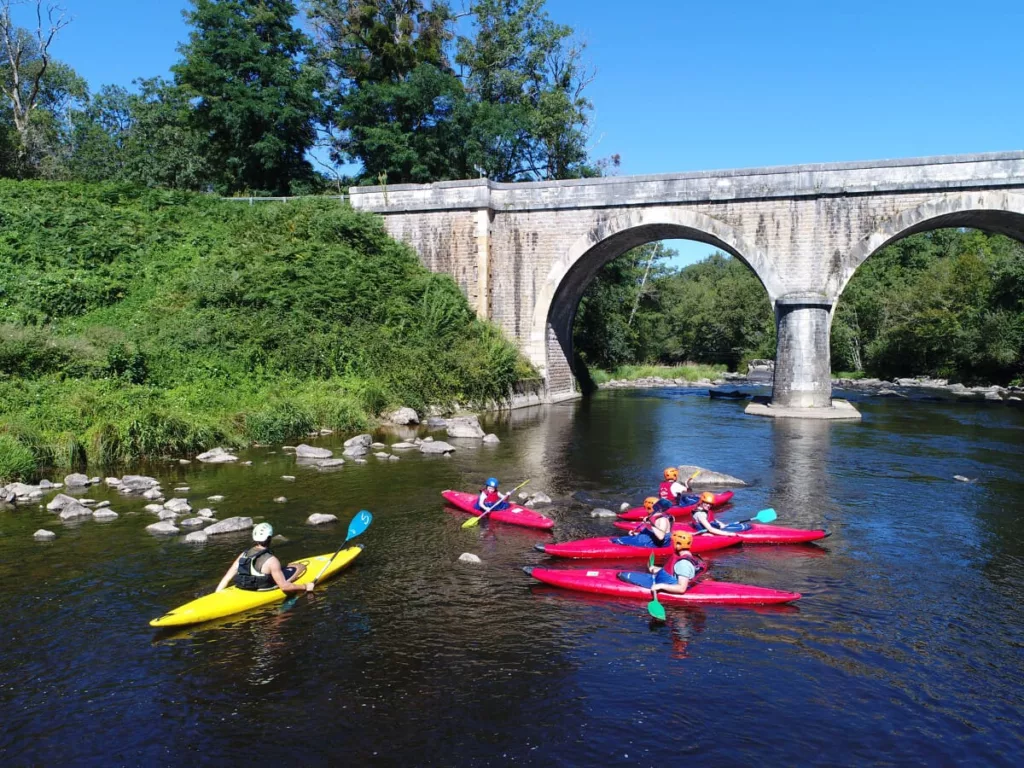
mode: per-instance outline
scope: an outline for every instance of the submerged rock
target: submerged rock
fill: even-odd
[[[296,478],[297,477],[289,475],[285,475],[281,477],[281,479],[290,482],[294,482]],[[210,499],[211,501],[214,499]]]
[[[317,462],[317,468],[322,470],[338,468],[344,465],[345,463],[344,459],[336,458],[338,459],[328,459]]]
[[[53,540],[57,537],[55,533],[51,531],[44,529],[39,529],[33,534],[33,538],[40,541],[49,540]]]
[[[336,522],[339,519],[334,515],[330,514],[314,513],[307,518],[306,523],[312,525],[319,525]]]
[[[462,553],[458,559],[458,562],[470,564],[481,564],[482,560],[476,555],[471,553]]]
[[[303,444],[301,444],[295,448],[295,454],[297,458],[316,459],[326,459],[333,456],[333,451],[325,448],[320,448]]]
[[[146,526],[146,531],[151,534],[158,535],[171,535],[179,533],[179,528],[170,522],[163,521]]]
[[[530,497],[525,506],[529,507],[544,506],[552,504],[552,499],[547,495],[541,492],[536,492]]]
[[[253,527],[253,520],[249,517],[236,516],[221,521],[207,528],[205,532],[209,535],[215,535],[245,530]]]

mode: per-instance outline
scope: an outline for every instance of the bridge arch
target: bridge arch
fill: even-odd
[[[662,209],[634,209],[612,216],[600,216],[589,230],[572,244],[552,265],[543,283],[538,289],[531,325],[529,352],[530,361],[545,373],[550,393],[556,395],[572,393],[573,326],[578,306],[590,282],[606,264],[634,247],[663,239],[687,239],[710,244],[734,256],[750,267],[766,289],[772,301],[782,294],[782,282],[774,265],[765,254],[736,229],[721,221],[693,210],[666,208]]]
[[[859,267],[874,253],[892,243],[911,235],[936,229],[965,227],[1002,235],[1024,242],[1024,194],[994,191],[978,191],[943,196],[902,212],[882,223],[879,227],[859,241],[847,255],[842,272],[832,276],[828,294],[838,299]]]

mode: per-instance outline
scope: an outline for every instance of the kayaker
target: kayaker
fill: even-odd
[[[484,511],[495,511],[509,508],[510,506],[503,496],[498,493],[499,479],[492,477],[487,479],[485,486],[480,492],[476,505],[477,509]]]
[[[701,494],[698,504],[692,514],[695,530],[699,533],[708,533],[714,535],[736,537],[738,533],[724,529],[722,524],[716,521],[712,508],[715,497],[713,493],[707,491]]]
[[[665,469],[663,473],[666,480],[659,485],[659,495],[661,499],[668,500],[671,504],[679,506],[684,506],[684,496],[690,492],[691,488],[692,479],[688,478],[685,482],[680,482],[678,469],[670,467]]]
[[[300,563],[293,563],[283,568],[279,560],[269,548],[274,528],[268,523],[260,523],[254,527],[252,535],[255,545],[243,552],[237,557],[223,577],[216,590],[220,592],[233,582],[238,589],[253,590],[271,589],[276,586],[284,592],[289,593],[313,591],[315,585],[311,582],[301,585],[291,583],[305,572],[306,566]]]
[[[656,591],[666,592],[674,594],[684,594],[695,577],[707,568],[704,560],[689,551],[694,535],[686,531],[676,531],[671,534],[672,551],[662,567],[650,566],[648,574],[637,572],[623,572],[618,576],[623,581]]]
[[[667,512],[666,501],[655,497],[648,497],[644,502],[644,506],[648,514],[643,523],[635,529],[627,536],[612,538],[613,542],[624,545],[655,548],[667,546],[671,536],[674,517]]]

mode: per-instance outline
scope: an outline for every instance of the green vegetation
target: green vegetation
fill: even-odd
[[[611,380],[633,380],[658,377],[666,379],[673,379],[680,378],[691,382],[703,379],[713,379],[720,378],[727,368],[723,365],[687,364],[676,366],[640,365],[625,365],[610,371],[596,370],[591,372],[594,383],[601,384]]]
[[[0,181],[0,478],[23,477],[49,465],[61,468],[191,452],[220,443],[269,442],[301,435],[318,426],[355,429],[389,406],[470,403],[504,398],[519,377],[535,375],[495,327],[479,322],[451,278],[427,272],[408,248],[388,238],[378,220],[328,200],[309,200],[286,205],[246,206],[180,192],[148,191],[126,186]]]
[[[968,230],[943,229],[904,238],[875,253],[855,274],[840,299],[832,325],[832,368],[846,378],[929,375],[969,383],[1010,383],[1024,377],[1024,246],[1005,237]],[[774,318],[766,293],[753,273],[736,259],[720,254],[677,271],[663,267],[670,253],[657,243],[632,250],[607,266],[592,283],[580,305],[575,332],[576,350],[589,367],[606,370],[629,364],[670,364],[682,361],[724,364],[734,370],[744,370],[748,359],[775,356]],[[592,370],[591,376],[598,382],[604,375]]]

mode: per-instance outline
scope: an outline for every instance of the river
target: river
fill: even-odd
[[[0,754],[8,764],[219,764],[269,760],[306,765],[659,765],[694,761],[702,765],[1019,764],[1024,742],[1024,412],[1000,406],[864,401],[862,423],[775,421],[744,416],[742,403],[714,401],[689,390],[603,391],[590,400],[513,413],[491,425],[503,441],[495,447],[462,441],[451,459],[416,455],[323,473],[300,467],[286,454],[256,448],[245,455],[254,466],[142,466],[171,487],[184,483],[194,503],[219,493],[218,518],[239,514],[270,520],[290,541],[275,548],[284,559],[334,550],[344,535],[344,523],[314,528],[302,523],[313,512],[335,513],[345,521],[364,505],[376,514],[362,554],[349,570],[284,611],[279,606],[187,632],[156,633],[147,620],[212,588],[247,538],[242,534],[213,537],[202,547],[147,535],[145,504],[99,488],[86,496],[112,501],[118,520],[64,525],[46,510],[0,511],[0,617]],[[717,578],[799,591],[805,597],[791,608],[669,608],[667,625],[650,625],[644,606],[534,586],[520,567],[545,561],[532,544],[611,532],[580,504],[555,504],[555,535],[492,524],[461,531],[463,515],[445,510],[438,493],[445,488],[475,489],[493,473],[509,487],[524,477],[557,500],[582,491],[601,497],[637,499],[656,486],[664,466],[687,463],[729,472],[752,483],[736,495],[733,515],[773,506],[781,524],[831,529],[824,546],[738,548],[712,558]],[[52,544],[31,540],[40,526],[58,532]],[[467,550],[484,560],[476,567],[455,562]],[[979,479],[968,485],[951,479],[957,474]]]

